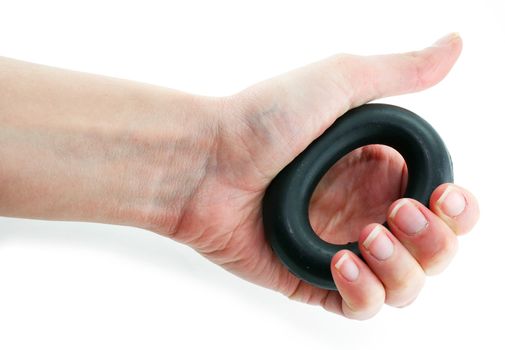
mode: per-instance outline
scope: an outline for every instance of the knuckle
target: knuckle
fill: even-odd
[[[433,73],[437,69],[438,63],[435,59],[435,57],[424,52],[415,51],[407,54],[412,61],[412,69],[413,71],[411,75],[414,79],[414,86],[416,90],[425,88],[431,85]]]
[[[419,293],[415,295],[409,300],[404,301],[406,302],[395,304],[397,305],[390,305],[396,308],[404,308],[410,306],[417,298]]]
[[[456,253],[458,249],[458,241],[456,237],[452,234],[448,234],[444,240],[438,245],[438,249],[435,249],[427,258],[423,260],[422,266],[424,270],[427,275],[435,275],[441,273],[449,264],[452,259]]]
[[[408,272],[396,279],[392,286],[386,287],[386,304],[396,307],[403,307],[411,303],[420,292],[425,283],[425,274],[420,268],[416,268],[408,271]]]
[[[351,54],[345,53],[341,53],[331,57],[334,64],[341,66],[340,65],[347,67],[348,65],[352,65],[356,63],[357,59],[359,56]]]
[[[377,292],[373,294],[367,295],[362,298],[358,300],[353,300],[352,304],[345,301],[343,301],[343,312],[346,317],[361,320],[367,319],[373,316],[378,313],[384,303],[385,299],[385,293],[383,288],[381,292]]]
[[[354,309],[345,304],[343,308],[342,309],[343,315],[347,318],[355,320],[366,320],[371,318],[377,314],[380,310],[382,305],[382,303],[378,305],[374,305],[374,307],[365,308],[361,309]]]

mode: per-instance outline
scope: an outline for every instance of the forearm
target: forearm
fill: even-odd
[[[121,80],[68,71],[6,59],[0,59],[0,215],[44,219],[91,221],[142,226],[148,226],[158,222],[175,226],[184,204],[204,176],[208,150],[213,141],[214,123],[212,119],[218,114],[219,106],[215,101],[157,87]]]

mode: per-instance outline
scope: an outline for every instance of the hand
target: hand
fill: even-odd
[[[443,79],[455,62],[462,48],[461,38],[450,35],[423,51],[401,54],[365,57],[346,55],[338,55],[253,86],[234,96],[222,100],[222,113],[215,120],[214,134],[205,166],[205,172],[186,203],[176,226],[159,224],[154,230],[190,245],[207,258],[246,280],[280,292],[293,299],[321,306],[330,311],[357,319],[369,318],[377,312],[383,303],[399,307],[410,304],[421,290],[425,276],[443,271],[457,250],[457,236],[470,230],[478,219],[478,205],[472,194],[457,185],[443,184],[433,192],[429,208],[411,199],[400,199],[406,182],[406,169],[402,156],[388,147],[368,146],[353,152],[331,168],[318,186],[310,204],[310,221],[316,232],[324,239],[333,243],[359,239],[360,248],[367,265],[349,251],[337,253],[330,266],[338,292],[319,289],[299,280],[284,267],[272,251],[264,236],[261,214],[261,200],[266,188],[273,177],[348,109],[378,98],[426,89]],[[380,224],[387,218],[390,231]]]
[[[351,108],[377,98],[425,89],[440,81],[452,67],[461,50],[461,38],[452,35],[422,51],[403,54],[366,57],[339,55],[256,85],[229,98],[204,98],[158,87],[0,58],[0,215],[29,218],[99,222],[137,226],[163,234],[190,245],[210,260],[247,280],[278,291],[294,299],[317,305],[352,318],[366,318],[375,314],[383,303],[401,307],[410,303],[420,291],[425,275],[441,271],[455,253],[458,235],[469,231],[478,219],[478,208],[475,198],[460,186],[445,184],[434,190],[429,209],[411,200],[394,201],[402,195],[406,180],[405,165],[399,154],[386,147],[368,146],[351,153],[330,169],[316,189],[311,202],[309,216],[315,231],[325,240],[335,243],[358,239],[367,266],[350,252],[338,252],[330,265],[339,292],[317,289],[297,279],[279,261],[266,241],[262,227],[261,202],[265,189],[278,172],[288,164],[341,115]],[[384,222],[386,212],[391,232],[375,222]]]

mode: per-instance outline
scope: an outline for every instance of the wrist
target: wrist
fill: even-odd
[[[136,150],[135,155],[127,158],[127,167],[132,170],[123,182],[125,187],[123,191],[130,194],[129,199],[126,203],[116,202],[117,210],[121,217],[121,223],[150,230],[170,236],[176,231],[188,205],[205,179],[213,163],[218,140],[219,123],[225,104],[225,99],[196,96],[176,93],[168,92],[162,99],[153,112],[154,117],[150,118],[148,123],[143,119],[135,128],[136,132],[129,137],[131,147]]]

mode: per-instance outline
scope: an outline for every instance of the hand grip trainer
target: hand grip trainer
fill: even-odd
[[[332,165],[349,152],[359,147],[371,144],[382,144],[395,148],[403,157],[408,167],[408,182],[405,195],[427,205],[432,191],[440,184],[454,181],[451,158],[442,140],[435,130],[425,121],[414,113],[400,107],[383,104],[367,104],[351,110],[341,117],[279,173],[273,180],[267,189],[263,201],[263,221],[266,236],[274,251],[283,263],[294,275],[311,284],[321,288],[335,290],[330,268],[331,260],[335,253],[342,249],[349,249],[360,256],[357,242],[352,242],[342,245],[331,244],[320,239],[313,230],[309,221],[308,213],[311,196],[319,181]]]

